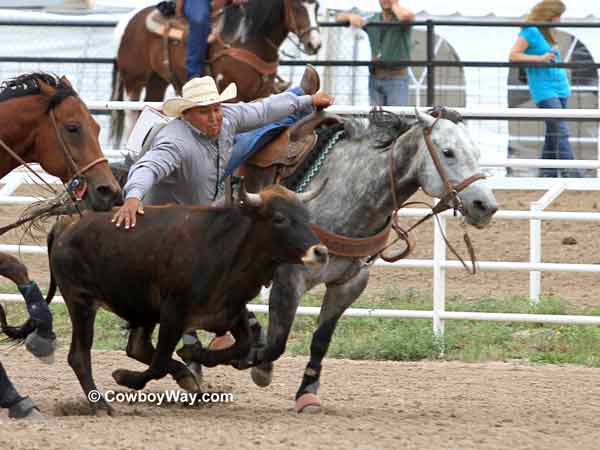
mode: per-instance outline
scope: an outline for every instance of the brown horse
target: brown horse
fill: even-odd
[[[77,178],[79,186],[73,193],[92,209],[102,211],[108,210],[121,199],[120,187],[113,175],[103,154],[98,140],[99,126],[83,102],[74,90],[66,77],[59,78],[45,73],[33,73],[19,76],[3,83],[0,88],[0,178],[4,176],[24,162],[31,163],[39,163],[45,171],[67,183]]]
[[[249,101],[272,94],[278,65],[278,49],[290,32],[297,35],[306,53],[314,54],[322,47],[317,22],[318,0],[250,0],[245,6],[226,6],[217,21],[221,25],[215,26],[216,40],[210,46],[208,60],[212,74],[222,91],[230,82],[235,82],[238,89],[237,101]],[[185,64],[186,49],[185,36],[182,41],[167,40],[147,30],[146,23],[147,16],[154,11],[155,7],[148,7],[135,14],[127,24],[121,38],[116,61],[118,72],[112,95],[113,100],[124,100],[124,90],[130,100],[139,100],[145,87],[145,101],[162,101],[168,84],[172,84],[178,93],[187,79]],[[114,143],[118,145],[124,132],[124,115],[120,112],[114,112],[111,131]],[[135,114],[127,116],[127,129],[131,128]]]

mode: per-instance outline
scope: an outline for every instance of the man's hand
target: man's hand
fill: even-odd
[[[362,28],[366,25],[366,20],[361,16],[357,14],[350,14],[350,16],[348,17],[350,25],[353,27],[358,28]]]
[[[334,104],[334,98],[330,95],[326,93],[322,92],[318,92],[311,96],[313,108],[317,109],[321,109],[326,108]]]
[[[120,227],[121,223],[125,223],[125,229],[134,228],[136,224],[136,214],[144,214],[143,206],[141,200],[133,197],[127,199],[123,205],[115,214],[110,222],[116,223],[116,228]]]

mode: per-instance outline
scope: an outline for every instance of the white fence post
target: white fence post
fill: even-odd
[[[541,248],[542,242],[541,231],[542,233],[541,219],[530,219],[530,263],[541,263]],[[565,183],[556,185],[550,189],[537,201],[530,204],[530,212],[539,212],[545,209],[559,196],[565,191]],[[530,284],[529,288],[530,296],[531,303],[539,303],[541,290],[541,271],[530,271]]]
[[[439,217],[439,227],[434,223],[434,240],[433,259],[434,263],[433,268],[433,332],[436,337],[442,338],[444,334],[444,320],[439,316],[445,312],[446,270],[444,264],[446,261],[446,245],[441,233],[446,233],[446,218],[440,215]]]

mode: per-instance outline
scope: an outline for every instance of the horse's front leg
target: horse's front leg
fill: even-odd
[[[320,403],[317,396],[320,380],[322,362],[326,354],[339,319],[347,308],[357,299],[367,286],[368,278],[368,268],[363,268],[352,278],[343,284],[328,285],[322,306],[317,329],[313,334],[310,350],[310,359],[305,370],[302,382],[296,394],[296,411],[301,412],[316,412],[320,410]]]

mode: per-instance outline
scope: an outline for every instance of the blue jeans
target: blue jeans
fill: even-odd
[[[210,0],[186,0],[184,4],[184,14],[187,18],[189,22],[189,32],[187,42],[187,48],[186,65],[188,80],[194,77],[202,76],[204,72],[204,62],[206,59],[208,46],[207,41],[211,26],[211,9]]]
[[[371,74],[369,78],[369,95],[371,106],[408,106],[409,102],[409,82],[410,78],[408,74],[403,76],[398,76],[383,78],[376,78]]]
[[[225,177],[231,176],[235,170],[258,150],[266,145],[276,138],[281,132],[312,112],[312,108],[306,108],[277,121],[268,124],[254,130],[235,135],[235,141],[231,156],[226,166],[224,174]],[[288,90],[298,96],[304,95],[304,91],[298,86]]]
[[[546,130],[545,131],[545,138],[541,158],[544,159],[552,159],[571,160],[575,159],[569,141],[569,129],[565,120],[557,119],[550,119],[545,121]],[[550,109],[566,109],[568,99],[564,97],[554,97],[540,101],[537,105],[539,108]],[[552,168],[544,168],[540,170],[540,175],[544,177],[557,177],[560,169]],[[563,176],[574,177],[578,177],[582,176],[580,169],[561,169],[560,171]]]

